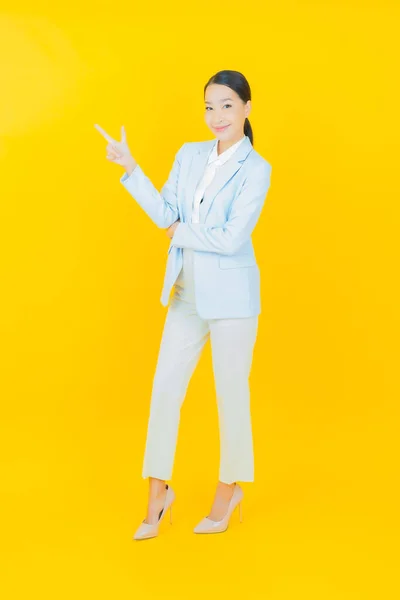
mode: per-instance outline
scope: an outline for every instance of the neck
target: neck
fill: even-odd
[[[236,139],[224,141],[219,140],[218,143],[217,150],[217,154],[219,155],[225,151],[244,137],[244,134],[242,134]]]

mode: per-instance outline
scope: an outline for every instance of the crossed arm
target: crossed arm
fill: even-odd
[[[235,254],[248,239],[255,227],[261,213],[270,184],[271,165],[264,163],[245,180],[237,197],[233,202],[229,218],[223,226],[213,226],[200,223],[180,222],[176,227],[172,241],[173,246],[184,248],[190,248],[200,251],[214,252],[227,255]]]
[[[244,182],[240,191],[232,206],[229,218],[223,226],[213,226],[200,223],[178,222],[172,240],[172,245],[176,247],[191,248],[198,251],[215,252],[228,255],[236,253],[241,246],[247,241],[255,227],[263,207],[270,184],[271,168],[268,162],[263,162],[249,176]],[[168,228],[180,218],[177,204],[177,188],[184,144],[176,154],[175,160],[167,181],[159,193],[138,164],[130,176],[124,174],[121,178],[121,182],[128,191],[158,227],[163,228]]]

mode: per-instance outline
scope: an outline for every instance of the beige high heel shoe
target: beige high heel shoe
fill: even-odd
[[[167,483],[166,485],[167,492],[166,495],[163,509],[160,511],[157,523],[151,524],[147,523],[144,519],[132,538],[135,540],[141,540],[150,538],[155,537],[158,535],[159,526],[166,513],[169,507],[170,511],[170,522],[172,525],[172,504],[175,499],[175,494],[171,487]]]
[[[194,529],[194,533],[214,533],[227,531],[230,517],[236,507],[239,506],[239,514],[240,522],[242,522],[242,513],[241,504],[244,494],[243,489],[236,483],[232,497],[230,501],[227,513],[221,521],[214,521],[206,517],[202,519]]]

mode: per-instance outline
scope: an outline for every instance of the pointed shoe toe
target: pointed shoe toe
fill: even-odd
[[[143,521],[136,531],[133,537],[134,540],[139,540],[146,539],[157,536],[158,534],[159,523],[153,524],[149,524]]]
[[[205,534],[223,532],[228,529],[230,517],[237,506],[239,507],[239,514],[240,522],[242,522],[242,515],[241,504],[244,494],[242,488],[236,483],[234,490],[227,512],[223,519],[218,521],[214,521],[205,516],[196,526],[193,531],[194,533]]]
[[[224,522],[224,519],[219,521],[214,521],[206,517],[198,523],[194,529],[194,533],[213,533],[225,531],[227,527],[227,523]]]
[[[145,520],[140,524],[133,537],[134,540],[142,540],[147,539],[158,536],[159,528],[160,524],[166,513],[169,508],[170,512],[170,523],[172,523],[172,504],[175,499],[175,493],[169,485],[166,485],[167,492],[165,500],[163,509],[160,511],[158,521],[153,524],[146,523]]]

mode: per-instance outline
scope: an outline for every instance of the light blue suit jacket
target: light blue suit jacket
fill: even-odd
[[[192,204],[196,187],[204,172],[209,153],[216,140],[185,143],[178,151],[167,181],[159,193],[138,164],[130,176],[125,173],[119,180],[158,227],[165,228],[180,219],[169,248],[161,300],[164,306],[168,305],[171,291],[183,264],[182,248],[193,248],[196,308],[199,316],[205,319],[230,318],[255,316],[261,312],[260,291],[260,274],[252,243],[251,235],[259,218],[270,184],[271,166],[252,146],[248,136],[225,164],[219,167],[211,183],[206,189],[203,201],[200,205],[199,223],[191,223]]]

